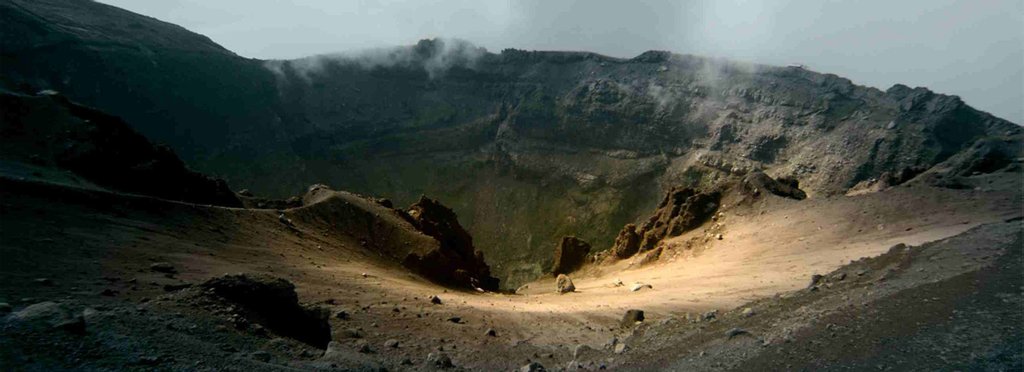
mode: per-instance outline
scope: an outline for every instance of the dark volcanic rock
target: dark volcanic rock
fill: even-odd
[[[759,171],[755,171],[745,176],[741,182],[742,188],[752,195],[758,196],[765,191],[778,196],[799,200],[803,200],[807,197],[806,193],[800,189],[798,181],[792,178],[784,178],[774,179],[764,173]]]
[[[719,192],[702,193],[690,188],[676,187],[667,193],[651,217],[638,229],[631,224],[626,226],[620,233],[613,250],[618,258],[626,258],[639,251],[646,251],[652,249],[663,239],[676,236],[701,225],[713,215],[718,208],[721,197]]]
[[[553,275],[566,274],[571,272],[579,268],[585,263],[587,255],[591,249],[590,244],[580,239],[573,236],[567,236],[562,238],[554,253],[554,262],[551,271]]]
[[[439,351],[435,351],[428,354],[425,360],[426,364],[433,367],[443,369],[453,368],[454,366],[451,359],[448,355],[444,353]]]
[[[474,248],[472,237],[460,226],[455,212],[436,201],[423,196],[408,209],[408,216],[416,228],[423,233],[434,238],[440,243],[438,249],[432,250],[424,254],[411,253],[402,261],[405,266],[418,272],[433,280],[448,284],[474,287],[492,291],[498,290],[498,280],[490,275],[490,269],[484,260],[483,253]]]
[[[644,310],[630,309],[624,315],[620,323],[624,327],[629,327],[633,326],[637,322],[641,322],[645,320]]]
[[[277,334],[293,338],[319,348],[326,348],[331,339],[330,326],[328,322],[329,313],[325,309],[304,307],[300,304],[293,284],[286,280],[265,275],[237,274],[213,278],[206,281],[203,286],[218,296],[241,307],[245,316],[249,319],[262,324]]]

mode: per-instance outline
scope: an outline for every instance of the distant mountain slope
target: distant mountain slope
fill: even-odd
[[[57,90],[76,101],[123,117],[146,136],[172,145],[188,160],[199,158],[211,151],[225,147],[229,139],[241,133],[273,137],[257,127],[273,114],[274,93],[271,75],[256,61],[241,58],[204,37],[168,23],[88,0],[0,0],[0,87],[30,93],[45,89]]]
[[[192,165],[261,194],[283,197],[317,181],[351,191],[390,197],[400,205],[410,204],[424,193],[453,207],[507,286],[532,278],[550,265],[550,252],[561,235],[576,235],[602,249],[609,248],[618,229],[644,216],[671,186],[709,186],[760,168],[773,176],[794,177],[811,197],[842,194],[858,183],[889,173],[926,169],[945,160],[982,138],[1020,134],[1019,126],[974,109],[956,97],[898,85],[885,91],[859,86],[841,77],[801,69],[753,65],[654,51],[627,60],[580,52],[530,52],[510,49],[494,54],[458,41],[425,40],[414,46],[289,61],[258,61],[237,57],[203,37],[159,21],[89,1],[7,1],[0,3],[0,86],[23,90],[56,89],[71,98],[127,118],[144,135],[170,144]]]

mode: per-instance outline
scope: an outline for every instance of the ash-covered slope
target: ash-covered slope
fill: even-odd
[[[0,6],[3,72],[0,84],[9,88],[56,89],[75,99],[146,125],[137,129],[151,138],[172,144],[189,163],[262,195],[285,196],[315,182],[362,193],[390,197],[400,204],[410,204],[426,193],[452,206],[506,285],[513,287],[550,267],[550,247],[563,235],[575,235],[606,250],[622,226],[646,216],[664,192],[675,186],[707,186],[757,170],[797,180],[810,197],[841,194],[859,183],[890,173],[916,173],[950,158],[979,139],[1019,134],[1019,127],[968,106],[958,98],[898,85],[885,91],[859,86],[838,76],[799,69],[755,65],[650,51],[628,60],[580,52],[530,52],[510,49],[494,54],[458,41],[424,40],[415,46],[287,61],[255,61],[233,55],[203,37],[155,20],[87,1],[11,1]]]
[[[223,181],[192,171],[166,146],[153,144],[120,119],[102,112],[70,102],[65,97],[50,93],[34,96],[23,95],[0,91],[0,137],[4,142],[0,149],[0,172],[7,176],[26,177],[53,183],[69,183],[79,186],[97,185],[107,189],[199,204],[207,204],[230,207],[242,207],[242,203]]]

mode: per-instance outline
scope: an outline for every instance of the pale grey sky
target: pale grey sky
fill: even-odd
[[[1024,0],[870,0],[848,1],[822,0],[700,0],[696,1],[524,0],[458,0],[442,1],[404,0],[100,0],[107,3],[176,24],[205,35],[234,52],[247,57],[278,59],[413,43],[422,38],[443,37],[462,38],[495,52],[505,48],[549,50],[586,50],[619,57],[632,57],[646,50],[658,49],[775,65],[802,63],[814,70],[844,76],[859,84],[885,89],[896,83],[924,86],[941,93],[958,95],[975,107],[1020,124],[1024,123]]]

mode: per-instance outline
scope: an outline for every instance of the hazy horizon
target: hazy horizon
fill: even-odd
[[[1019,124],[1024,124],[1024,4],[1008,0],[981,3],[958,0],[889,2],[879,0],[851,3],[829,1],[809,3],[789,1],[748,2],[692,1],[681,5],[671,1],[624,3],[609,1],[450,1],[446,2],[370,1],[337,2],[326,0],[286,1],[100,0],[105,3],[176,24],[206,36],[241,56],[265,59],[291,59],[313,55],[410,44],[427,37],[461,38],[495,53],[505,48],[536,50],[580,50],[627,58],[651,49],[774,65],[801,63],[818,72],[833,73],[850,79],[856,84],[885,89],[897,83],[912,86],[923,86],[940,93],[958,95],[972,106]]]

